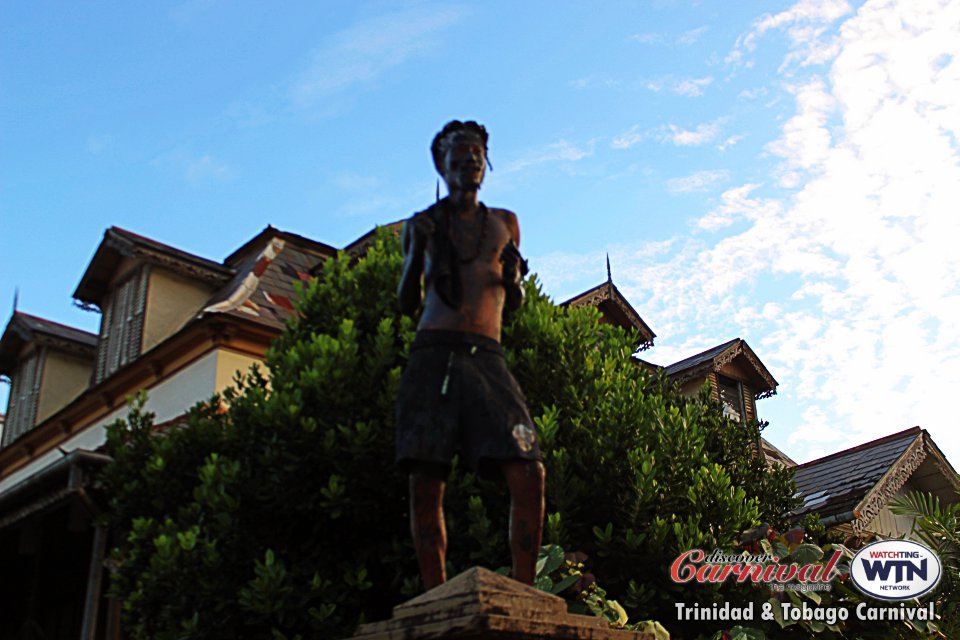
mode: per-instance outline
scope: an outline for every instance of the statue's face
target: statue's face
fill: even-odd
[[[450,190],[472,190],[479,189],[485,174],[486,162],[484,143],[479,137],[468,134],[456,134],[447,142],[444,155],[444,178]]]

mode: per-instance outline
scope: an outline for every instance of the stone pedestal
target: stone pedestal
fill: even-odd
[[[540,591],[483,568],[474,567],[424,594],[395,607],[390,620],[360,625],[353,640],[623,640],[656,640],[653,634],[610,629],[605,621],[600,618],[568,614],[564,599]]]

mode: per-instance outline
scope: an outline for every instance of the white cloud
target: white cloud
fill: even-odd
[[[708,76],[700,78],[690,78],[677,81],[672,88],[677,94],[689,97],[697,97],[703,95],[705,88],[713,82],[713,77]]]
[[[756,20],[751,31],[737,39],[734,48],[727,56],[725,61],[729,64],[742,64],[748,67],[751,63],[744,57],[757,49],[757,41],[768,31],[787,29],[793,49],[787,56],[785,63],[800,61],[802,66],[827,62],[837,53],[837,43],[822,41],[826,27],[849,13],[852,9],[846,0],[802,0],[791,7],[777,14],[766,14]]]
[[[676,40],[676,43],[682,45],[691,45],[697,42],[702,35],[708,30],[709,27],[704,26],[689,30],[680,35]]]
[[[743,52],[757,49],[759,35],[781,29],[788,42],[780,79],[794,106],[767,150],[774,161],[767,178],[780,188],[751,183],[727,188],[716,207],[696,221],[699,232],[678,240],[669,255],[628,255],[617,268],[620,289],[643,303],[637,307],[660,337],[654,361],[667,363],[740,334],[748,340],[779,381],[788,404],[762,404],[759,412],[773,421],[768,435],[782,443],[789,454],[803,461],[919,424],[928,430],[954,464],[960,463],[960,437],[951,400],[960,384],[960,253],[955,247],[960,231],[960,59],[960,3],[880,0],[865,2],[853,16],[844,2],[800,2],[782,13],[760,19],[736,49]],[[704,144],[718,138],[720,123],[707,123],[689,131],[673,125],[660,133],[675,144]],[[823,58],[812,58],[808,46],[814,40],[833,43]],[[780,415],[765,413],[771,405],[788,407]],[[816,29],[787,31],[798,25]]]
[[[185,168],[184,171],[184,176],[187,181],[193,184],[211,181],[224,181],[232,179],[234,175],[234,170],[224,162],[211,155],[202,155],[202,156],[184,159]]]
[[[713,83],[714,79],[711,75],[698,78],[675,78],[668,76],[656,79],[647,79],[642,82],[642,86],[646,89],[655,93],[658,93],[666,89],[678,95],[689,97],[698,97],[704,94],[706,88]]]
[[[667,189],[673,193],[684,193],[696,191],[703,191],[708,189],[716,184],[729,178],[729,172],[725,170],[704,170],[685,176],[671,179],[667,181]]]
[[[954,419],[944,400],[960,382],[960,373],[953,364],[960,353],[960,339],[945,328],[960,326],[960,259],[950,245],[960,234],[960,218],[955,213],[960,191],[960,156],[957,145],[960,74],[952,61],[960,35],[960,7],[956,4],[869,2],[843,25],[828,78],[816,76],[789,86],[798,108],[769,149],[802,175],[794,198],[787,200],[781,219],[788,233],[773,241],[775,252],[797,244],[826,261],[824,271],[804,271],[804,264],[781,259],[771,266],[804,276],[783,329],[770,334],[766,343],[786,370],[794,371],[794,392],[806,408],[791,443],[809,448],[809,455],[861,442],[916,424],[926,427],[955,461],[960,453],[960,440],[952,428]],[[795,56],[789,61],[798,68],[809,64],[809,57]],[[760,251],[765,250],[744,233],[737,239]],[[842,127],[830,124],[831,111],[838,110]],[[794,46],[803,49],[802,39],[794,39]]]
[[[562,138],[557,142],[546,145],[540,148],[531,150],[517,158],[507,163],[503,171],[509,173],[540,164],[552,162],[576,162],[594,154],[595,141],[589,141],[585,146],[578,146]]]
[[[739,134],[735,134],[727,138],[721,143],[717,145],[717,150],[723,151],[737,144],[745,138],[745,135]]]
[[[794,95],[797,106],[797,113],[788,120],[783,128],[783,136],[766,146],[769,151],[785,160],[783,167],[787,179],[781,186],[793,187],[796,180],[791,180],[791,170],[815,171],[826,169],[824,164],[830,155],[833,148],[832,134],[828,125],[836,103],[822,78],[814,78],[801,85],[786,87]]]
[[[189,183],[195,185],[212,182],[225,182],[233,179],[237,172],[224,161],[211,154],[198,154],[181,148],[173,150],[158,157],[153,160],[153,166],[169,169]]]
[[[418,55],[423,55],[435,48],[443,31],[462,19],[464,12],[456,7],[417,7],[367,20],[337,33],[327,39],[313,54],[309,67],[296,78],[289,93],[295,105],[302,107],[311,105],[325,97],[359,85],[369,85],[391,69]]]
[[[615,137],[610,145],[616,149],[627,149],[643,141],[646,136],[640,129],[639,125],[634,125],[631,129]]]
[[[666,37],[662,34],[648,32],[646,33],[634,34],[629,37],[630,40],[644,44],[661,44],[666,42]]]
[[[674,36],[669,34],[649,32],[635,34],[629,37],[630,40],[644,44],[653,45],[684,46],[689,46],[695,44],[708,29],[707,25],[691,29]]]
[[[748,184],[726,190],[721,196],[721,204],[696,222],[701,229],[712,231],[729,226],[738,218],[746,219],[754,222],[764,219],[772,219],[781,212],[782,207],[778,201],[752,198],[750,194],[761,185],[755,184]],[[724,180],[729,176],[723,175]]]
[[[569,86],[576,90],[582,90],[595,88],[610,89],[622,89],[627,85],[624,81],[616,79],[599,77],[590,75],[578,78],[569,82]]]
[[[711,142],[719,135],[721,125],[725,119],[721,118],[710,122],[700,124],[691,130],[684,129],[676,125],[672,124],[667,125],[661,135],[661,139],[672,143],[678,146],[698,146]]]
[[[741,90],[737,97],[747,100],[753,100],[767,96],[770,90],[766,87],[757,87],[757,88]]]

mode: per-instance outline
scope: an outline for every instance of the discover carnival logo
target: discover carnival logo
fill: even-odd
[[[837,567],[842,555],[840,550],[835,551],[825,563],[813,562],[801,565],[796,563],[780,564],[780,558],[769,554],[725,553],[717,549],[708,555],[702,549],[693,549],[679,555],[671,565],[670,574],[673,581],[677,583],[683,583],[694,580],[700,583],[722,583],[728,580],[732,582],[775,583],[784,583],[796,580],[807,591],[829,590],[830,584],[837,573]]]
[[[855,585],[865,594],[878,599],[894,601],[907,600],[919,597],[933,589],[938,583],[942,575],[942,567],[938,556],[924,545],[907,540],[886,540],[869,544],[858,551],[851,561],[850,576]]]
[[[799,562],[793,561],[795,553],[784,554],[783,559],[772,553],[725,552],[715,548],[710,554],[701,549],[694,549],[681,553],[670,566],[670,577],[678,584],[691,582],[720,584],[726,582],[764,584],[774,597],[760,604],[759,618],[766,621],[778,621],[782,627],[802,620],[833,625],[844,622],[853,616],[862,621],[906,621],[914,625],[937,620],[933,601],[912,606],[902,601],[913,600],[933,590],[939,582],[943,571],[941,561],[932,550],[921,544],[906,540],[886,540],[867,545],[854,554],[848,567],[841,560],[852,556],[845,548],[833,549],[829,556],[806,553],[796,555],[804,559]],[[721,621],[753,621],[757,612],[753,602],[741,607],[715,603],[709,606],[679,602],[675,604],[677,620]],[[861,592],[878,600],[901,601],[898,606],[881,606],[862,601],[853,608],[849,602],[821,603],[820,596],[809,592],[830,591],[834,580],[844,581],[848,575]],[[786,600],[783,591],[803,591],[816,605],[795,599]]]

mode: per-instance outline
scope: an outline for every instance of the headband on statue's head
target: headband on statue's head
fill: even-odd
[[[474,121],[461,122],[457,119],[446,124],[440,132],[434,137],[431,147],[431,151],[435,167],[439,173],[443,175],[443,161],[447,146],[451,140],[458,136],[468,136],[475,137],[483,143],[485,159],[487,155],[488,133],[484,126]]]

